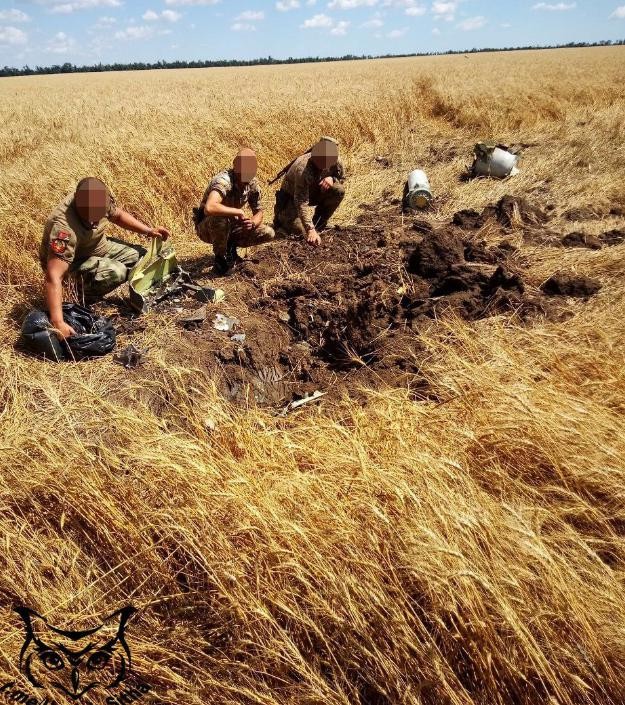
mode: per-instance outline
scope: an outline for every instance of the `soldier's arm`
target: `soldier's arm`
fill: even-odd
[[[299,216],[307,233],[314,229],[313,219],[314,209],[308,205],[309,199],[309,185],[304,178],[298,179],[295,187],[294,202]]]
[[[205,214],[208,216],[212,216],[233,217],[243,219],[245,218],[245,214],[243,210],[229,207],[223,204],[223,198],[222,194],[215,190],[212,190],[209,195],[204,208]]]
[[[170,233],[167,229],[160,227],[152,228],[136,218],[126,211],[120,208],[116,208],[114,212],[109,216],[109,220],[116,225],[129,231],[153,238],[160,237],[164,240],[170,237]]]
[[[76,334],[74,329],[64,322],[62,308],[62,283],[65,275],[69,269],[70,263],[58,257],[50,255],[48,259],[46,270],[45,282],[46,296],[51,323],[58,332],[58,336],[62,338],[66,338]]]
[[[264,210],[262,204],[262,194],[259,186],[254,186],[249,196],[249,204],[253,214],[251,220],[251,221],[256,229],[262,224],[264,217]]]
[[[341,161],[338,161],[332,170],[332,176],[335,182],[343,184],[345,181],[345,172],[344,167]]]
[[[253,223],[255,228],[257,228],[261,225],[262,225],[264,218],[264,212],[262,209],[253,214],[251,220]]]

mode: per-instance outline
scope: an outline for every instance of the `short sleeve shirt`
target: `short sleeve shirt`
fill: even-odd
[[[105,229],[106,223],[114,214],[117,209],[116,201],[114,196],[109,190],[109,206],[105,217],[93,228],[83,223],[79,217],[74,207],[75,188],[53,211],[45,224],[43,237],[40,249],[40,258],[42,263],[46,263],[50,257],[56,257],[71,264],[75,261],[82,261],[92,256],[104,256],[107,252]]]
[[[233,169],[228,169],[217,174],[210,182],[204,194],[200,207],[204,208],[209,196],[212,191],[217,191],[222,196],[222,200],[223,205],[233,208],[242,208],[248,203],[254,215],[262,209],[262,195],[259,182],[255,177],[250,182],[239,187],[236,181]]]

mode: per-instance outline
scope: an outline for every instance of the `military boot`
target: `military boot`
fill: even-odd
[[[227,246],[227,250],[225,258],[229,266],[232,267],[243,262],[243,260],[238,254],[236,245],[233,242],[229,241]]]
[[[226,274],[229,270],[231,266],[224,255],[215,255],[214,260],[213,269],[213,273],[217,276],[222,276]]]

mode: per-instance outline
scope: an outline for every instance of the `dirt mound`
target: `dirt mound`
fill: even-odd
[[[614,229],[603,233],[600,237],[601,241],[606,245],[612,246],[620,244],[625,241],[625,229]]]
[[[516,225],[541,225],[545,223],[549,220],[549,216],[539,208],[531,204],[524,198],[517,198],[506,195],[494,206],[490,206],[485,209],[483,213],[483,217],[488,218],[493,218],[501,225],[506,228],[512,227]]]
[[[597,250],[602,248],[602,244],[599,238],[593,235],[580,232],[572,232],[562,238],[561,242],[563,246],[571,248],[576,247]]]
[[[567,296],[581,298],[586,298],[595,294],[601,289],[601,285],[599,281],[588,277],[576,275],[570,272],[559,272],[550,277],[541,287],[542,291],[547,294],[553,296]]]
[[[613,229],[597,236],[580,232],[574,232],[567,235],[561,240],[561,244],[566,247],[578,247],[596,250],[601,249],[603,245],[610,246],[618,245],[625,241],[625,229]]]
[[[361,383],[374,387],[408,385],[418,394],[426,394],[419,368],[424,355],[418,332],[450,312],[472,321],[512,309],[521,316],[544,311],[541,297],[527,294],[522,277],[507,262],[515,248],[507,242],[492,248],[452,225],[433,227],[429,220],[402,221],[401,214],[392,210],[368,210],[354,227],[326,231],[321,249],[311,248],[301,241],[285,240],[248,253],[248,258],[227,278],[210,282],[227,290],[227,301],[209,309],[207,319],[189,325],[189,310],[180,314],[181,334],[189,339],[191,353],[221,377],[224,391],[231,399],[281,405],[317,390],[337,392],[348,385],[353,392]],[[218,312],[239,320],[229,332],[215,330],[213,318]],[[188,267],[197,280],[203,278],[199,268]]]
[[[487,206],[481,213],[473,209],[468,209],[457,212],[453,218],[453,224],[465,230],[481,229],[489,220],[496,222],[504,228],[508,228],[518,225],[535,226],[544,224],[549,220],[549,216],[541,209],[531,204],[524,198],[517,198],[506,194],[497,204]]]
[[[587,207],[580,207],[567,210],[563,215],[563,218],[572,222],[578,222],[596,219],[603,215],[602,209],[596,206],[589,206]]]

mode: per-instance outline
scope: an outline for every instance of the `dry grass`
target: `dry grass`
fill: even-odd
[[[9,79],[0,82],[0,276],[2,321],[0,400],[2,605],[0,681],[17,678],[16,660],[23,635],[10,604],[24,601],[60,624],[87,624],[131,599],[144,613],[130,633],[138,670],[155,685],[161,703],[356,704],[621,704],[625,690],[625,403],[623,246],[592,252],[527,249],[536,284],[562,263],[600,278],[605,287],[591,303],[573,305],[574,318],[524,329],[507,316],[475,324],[443,321],[424,338],[431,352],[425,372],[442,403],[413,403],[403,391],[370,392],[367,406],[344,400],[280,420],[259,409],[232,409],[202,372],[181,365],[175,326],[154,315],[136,342],[154,345],[147,368],[131,375],[109,361],[50,367],[14,352],[19,316],[42,295],[36,248],[45,216],[76,179],[92,172],[110,183],[123,206],[172,228],[180,258],[206,254],[189,227],[189,214],[211,173],[226,163],[241,143],[257,148],[264,179],[321,133],[332,133],[342,142],[350,177],[343,223],[387,189],[398,195],[408,169],[424,164],[442,201],[436,218],[447,219],[457,208],[479,207],[510,191],[556,204],[558,215],[568,207],[625,201],[625,50],[615,48],[310,66]],[[476,140],[488,138],[539,144],[527,151],[522,174],[508,184],[457,180]],[[372,160],[377,153],[391,157],[393,168],[382,171]],[[607,218],[595,228],[617,224]]]

